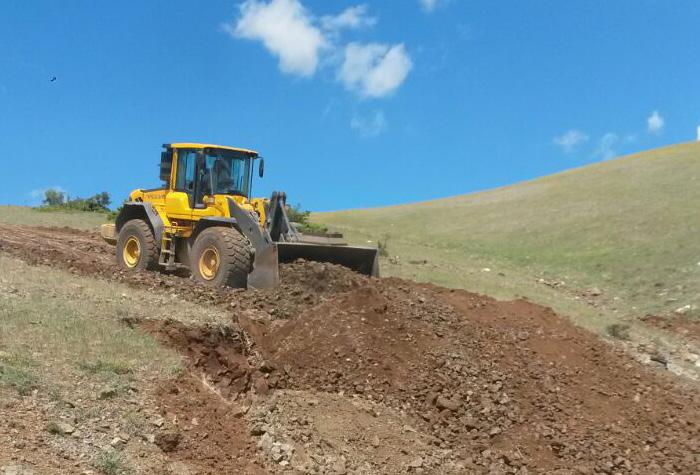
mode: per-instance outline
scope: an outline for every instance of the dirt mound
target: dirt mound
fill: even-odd
[[[216,473],[237,473],[235,467],[256,470],[337,473],[694,473],[700,462],[700,418],[698,388],[646,367],[589,333],[575,327],[548,309],[524,301],[500,302],[479,295],[393,279],[371,279],[334,265],[300,262],[281,266],[282,286],[266,291],[220,290],[194,285],[189,279],[156,273],[123,274],[115,269],[111,247],[101,244],[94,233],[12,226],[0,227],[0,250],[38,264],[45,264],[153,290],[208,305],[223,305],[232,313],[230,326],[204,326],[173,321],[138,323],[187,357],[189,373],[159,390],[165,413],[183,435],[170,454],[180,460],[192,460]]]

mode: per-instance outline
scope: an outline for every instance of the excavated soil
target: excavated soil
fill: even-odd
[[[113,248],[100,242],[97,234],[65,229],[2,225],[0,229],[0,251],[27,261],[121,282],[208,305],[226,306],[232,317],[229,325],[192,324],[179,321],[131,321],[187,357],[189,372],[157,389],[169,431],[155,442],[174,459],[197,466],[199,473],[258,473],[291,471],[297,473],[651,473],[695,474],[700,463],[700,399],[696,386],[653,367],[645,366],[547,309],[524,301],[502,302],[478,295],[400,280],[366,278],[334,265],[298,262],[281,267],[282,286],[270,291],[211,289],[195,285],[189,279],[157,273],[127,274],[114,265]]]

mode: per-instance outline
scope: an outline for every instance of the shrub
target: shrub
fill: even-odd
[[[296,224],[297,231],[311,233],[325,233],[329,230],[326,226],[319,224],[310,222],[309,220],[311,213],[310,211],[301,209],[301,204],[297,204],[296,206],[287,206],[287,215],[290,221]]]
[[[611,324],[607,326],[606,330],[609,335],[614,338],[621,340],[626,340],[624,341],[630,340],[630,332],[629,334],[630,327],[628,324],[614,323],[616,324]]]
[[[109,193],[105,192],[98,193],[88,198],[82,198],[78,197],[73,199],[69,199],[64,192],[48,188],[45,192],[44,204],[38,209],[48,211],[75,211],[98,212],[110,212],[109,207],[111,200]]]
[[[94,465],[97,469],[108,475],[118,475],[127,474],[132,472],[124,456],[119,452],[112,450],[107,450],[100,453],[95,460]]]

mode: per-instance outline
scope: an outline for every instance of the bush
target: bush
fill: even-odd
[[[628,324],[616,323],[607,326],[606,330],[608,334],[612,337],[620,340],[629,341],[630,339],[630,327]]]
[[[328,228],[326,226],[319,224],[310,222],[309,220],[311,212],[307,210],[302,210],[300,203],[295,206],[287,206],[287,215],[290,221],[296,224],[296,227],[299,232],[314,233],[324,233],[328,232]]]
[[[105,192],[98,193],[88,198],[82,198],[68,199],[65,192],[52,189],[48,189],[45,192],[44,204],[38,209],[48,211],[74,211],[97,212],[110,212],[109,207],[111,200],[109,193]]]

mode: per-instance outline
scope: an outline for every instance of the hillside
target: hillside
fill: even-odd
[[[315,214],[313,219],[345,233],[353,242],[387,240],[391,261],[385,259],[382,273],[473,290],[504,298],[522,295],[570,314],[589,326],[597,327],[618,315],[666,314],[686,305],[700,306],[700,181],[700,143],[687,143],[636,154],[493,190],[426,202],[381,208]],[[580,304],[599,291],[594,305]]]

